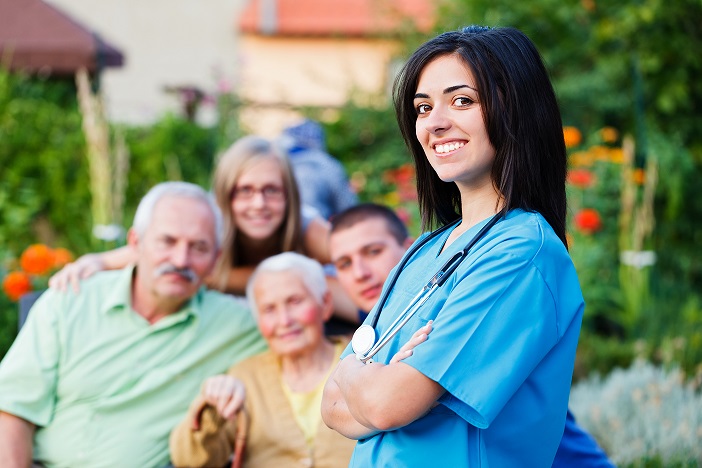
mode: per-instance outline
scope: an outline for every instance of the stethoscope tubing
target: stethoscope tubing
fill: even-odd
[[[375,343],[364,354],[356,354],[359,360],[366,363],[390,341],[414,315],[436,290],[443,285],[448,278],[458,267],[467,256],[470,250],[499,220],[505,214],[501,211],[490,219],[462,250],[452,256],[425,285],[403,310]],[[398,266],[389,284],[378,303],[375,314],[371,320],[372,325],[364,325],[360,328],[367,327],[375,330],[383,307],[402,270],[409,259],[430,240],[436,237],[446,230],[456,225],[460,220],[434,231],[408,251]]]

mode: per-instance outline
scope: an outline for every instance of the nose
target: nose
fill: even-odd
[[[354,278],[358,281],[366,280],[371,274],[370,270],[366,264],[366,262],[361,259],[357,259],[352,262]]]
[[[186,243],[178,243],[173,249],[171,253],[171,263],[179,268],[189,267],[189,258],[190,254],[188,246]]]
[[[292,321],[291,318],[292,315],[288,307],[281,307],[278,314],[278,321],[280,326],[285,327],[291,324]]]
[[[446,111],[443,107],[437,105],[437,106],[432,109],[428,116],[423,119],[418,120],[418,122],[422,122],[426,131],[432,134],[440,134],[450,129],[452,125],[452,123]]]
[[[266,200],[262,190],[257,190],[253,195],[250,202],[252,206],[257,207],[261,207],[265,205],[266,204]]]

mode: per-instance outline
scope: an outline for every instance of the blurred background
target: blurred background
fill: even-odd
[[[184,179],[208,187],[217,155],[238,137],[250,133],[276,138],[284,128],[307,116],[323,123],[327,150],[342,162],[360,199],[387,204],[396,209],[415,235],[420,232],[413,169],[395,122],[390,93],[396,71],[415,46],[437,33],[470,24],[519,27],[534,41],[544,57],[560,102],[569,157],[569,241],[587,305],[576,365],[571,407],[619,466],[700,466],[702,462],[702,221],[702,198],[698,193],[702,173],[702,3],[698,0],[532,0],[517,2],[502,0],[193,0],[0,0],[0,272],[4,293],[0,293],[0,359],[17,332],[17,301],[23,293],[44,288],[51,272],[79,254],[121,245],[140,197],[156,182]]]

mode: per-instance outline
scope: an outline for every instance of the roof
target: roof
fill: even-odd
[[[0,59],[2,64],[14,70],[20,69],[28,72],[45,71],[61,74],[72,73],[82,67],[95,71],[106,66],[122,66],[124,57],[121,52],[103,40],[95,33],[72,19],[54,7],[40,0],[0,0]]]
[[[434,10],[431,0],[250,0],[240,16],[239,27],[241,32],[254,34],[308,36],[364,36],[382,34],[391,34],[408,22],[421,31],[425,32],[431,29],[434,19]]]

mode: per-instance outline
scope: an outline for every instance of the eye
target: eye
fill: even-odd
[[[454,99],[453,104],[458,107],[467,107],[474,103],[475,101],[467,97],[463,96],[459,96]]]
[[[340,259],[333,263],[334,264],[337,270],[343,271],[344,270],[350,268],[351,264],[351,262],[347,259]]]
[[[209,244],[205,242],[198,242],[193,245],[193,250],[198,253],[201,254],[206,254],[210,253],[211,249]]]
[[[421,115],[426,114],[431,111],[431,106],[425,103],[421,103],[416,106],[415,109],[418,115]]]
[[[263,186],[262,192],[264,196],[264,197],[271,198],[277,198],[281,197],[283,193],[283,189],[278,186],[268,185],[264,187]]]
[[[381,247],[373,247],[368,250],[368,255],[371,256],[375,256],[379,255],[383,252],[383,248]]]
[[[251,198],[255,193],[255,189],[251,186],[244,186],[240,187],[235,187],[234,191],[233,192],[236,197],[247,198]]]

